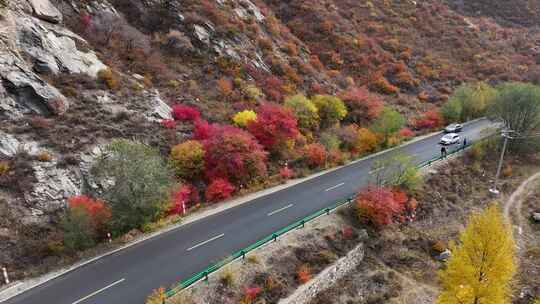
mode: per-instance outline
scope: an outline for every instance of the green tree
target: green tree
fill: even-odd
[[[321,119],[321,126],[324,128],[332,127],[339,123],[342,119],[346,117],[347,113],[347,109],[343,101],[339,98],[334,96],[328,95],[317,95],[312,98],[313,103],[317,107],[320,119]]]
[[[487,109],[497,95],[497,90],[482,81],[474,84],[464,84],[457,88],[447,103],[443,106],[442,111],[443,116],[448,122],[465,121],[483,116],[486,112]]]
[[[310,131],[318,129],[320,120],[317,107],[315,105],[312,101],[303,95],[299,94],[287,98],[284,103],[285,107],[290,108],[293,112],[298,121],[298,126],[302,132],[305,134]]]
[[[515,245],[510,227],[503,217],[497,205],[492,205],[481,213],[472,215],[466,228],[460,235],[460,241],[458,245],[454,244],[450,246],[451,255],[445,268],[439,272],[442,290],[437,300],[436,304],[499,304],[510,303],[511,291],[510,282],[515,272]]]
[[[397,132],[404,126],[406,121],[404,117],[400,113],[393,109],[388,107],[384,107],[379,117],[375,120],[371,126],[371,129],[375,132],[381,134],[384,138],[385,143],[387,143],[389,137]]]
[[[540,147],[540,137],[534,137],[540,130],[540,87],[530,84],[512,82],[503,84],[497,87],[498,93],[489,110],[490,116],[497,120],[501,120],[507,129],[514,131],[513,137],[518,137],[510,142],[509,147],[511,151],[518,152],[532,152],[537,151]]]
[[[78,251],[93,247],[95,243],[93,232],[93,224],[90,215],[85,211],[83,207],[79,207],[75,208],[69,208],[65,215],[62,219],[61,224],[64,234],[64,246],[72,251]]]
[[[402,154],[394,154],[374,162],[371,169],[372,175],[375,180],[375,184],[378,186],[397,186],[410,191],[416,190],[422,181],[418,168],[415,166],[413,157]]]
[[[98,195],[110,204],[112,212],[111,226],[115,233],[122,233],[134,228],[138,228],[158,218],[166,207],[169,198],[169,194],[174,178],[172,170],[162,158],[158,151],[142,143],[122,139],[114,141],[106,147],[93,166],[92,171],[97,180],[103,185],[102,190]]]

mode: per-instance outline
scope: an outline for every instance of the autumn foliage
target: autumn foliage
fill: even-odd
[[[206,189],[205,193],[205,197],[208,202],[215,202],[219,201],[224,200],[230,197],[233,192],[234,192],[235,188],[228,180],[222,178],[218,178],[210,182],[210,183]]]
[[[200,118],[200,114],[199,110],[194,107],[180,104],[179,104],[172,106],[172,115],[175,120],[180,121],[195,121]]]
[[[294,139],[298,136],[299,132],[297,126],[297,121],[294,115],[290,109],[278,105],[268,104],[260,106],[257,112],[257,119],[250,121],[247,125],[249,132],[255,136],[259,142],[261,144],[269,150],[274,150],[287,141]]]
[[[360,219],[365,219],[376,226],[381,227],[390,224],[403,217],[405,212],[406,211],[412,208],[413,204],[409,204],[409,200],[406,193],[398,189],[374,186],[369,186],[360,192],[357,197],[356,202],[357,212]]]
[[[176,189],[171,193],[171,204],[168,211],[169,214],[182,214],[190,207],[199,203],[200,199],[198,191],[194,186],[187,184],[189,185],[182,185]]]
[[[221,178],[228,180],[236,185],[247,184],[257,178],[265,176],[267,172],[266,159],[267,161],[267,154],[253,136],[244,130],[230,126],[213,126],[209,137],[205,142],[206,177],[210,180]]]
[[[431,129],[441,127],[443,124],[444,120],[442,116],[439,111],[435,110],[429,110],[424,113],[418,118],[413,120],[413,124],[416,130],[417,129]]]
[[[178,176],[188,179],[196,177],[200,175],[204,168],[204,151],[203,146],[200,142],[193,140],[189,140],[175,146],[171,150],[170,159]]]
[[[111,211],[109,207],[104,202],[99,199],[95,200],[85,195],[81,195],[79,196],[75,196],[68,199],[68,205],[70,209],[78,209],[83,210],[89,217],[91,221],[92,226],[95,232],[98,233],[102,230],[111,218]]]
[[[304,155],[306,163],[311,167],[321,167],[325,165],[326,161],[327,153],[325,147],[321,144],[317,143],[313,143],[305,146],[303,150]]]
[[[340,94],[341,99],[344,101],[348,109],[348,113],[347,120],[354,123],[366,123],[378,117],[383,107],[383,102],[381,98],[374,94],[369,92],[369,90],[365,87],[354,87]]]

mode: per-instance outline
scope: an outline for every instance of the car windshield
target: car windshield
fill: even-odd
[[[457,127],[457,124],[451,124],[447,126],[447,128],[452,129]]]

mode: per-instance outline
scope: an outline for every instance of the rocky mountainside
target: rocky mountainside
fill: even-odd
[[[170,105],[178,103],[196,106],[208,122],[229,122],[234,113],[255,107],[263,101],[281,103],[287,95],[339,94],[351,86],[364,87],[410,119],[441,105],[459,84],[482,79],[491,83],[508,80],[540,81],[540,35],[537,29],[539,8],[531,1],[518,1],[526,10],[510,7],[507,1],[377,0],[368,1],[346,0],[68,0],[0,0],[0,193],[0,260],[14,268],[54,255],[56,223],[68,197],[79,194],[92,185],[87,170],[100,147],[115,138],[136,138],[158,148],[167,155],[170,147],[191,136],[192,125],[179,123],[172,131],[159,123],[171,119]]]

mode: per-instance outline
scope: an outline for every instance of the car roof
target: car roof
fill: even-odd
[[[448,138],[458,136],[460,136],[456,133],[450,133],[446,134],[442,137],[444,138]]]

